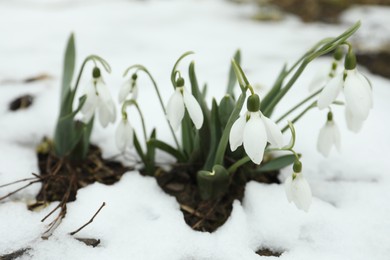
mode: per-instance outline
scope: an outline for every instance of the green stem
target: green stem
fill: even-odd
[[[74,88],[72,92],[71,102],[73,105],[73,101],[79,85],[81,78],[83,72],[86,64],[87,64],[88,61],[92,60],[96,67],[96,60],[100,62],[107,72],[110,73],[111,71],[111,69],[109,65],[105,60],[100,57],[96,55],[88,55],[90,56],[86,57],[81,66],[76,82]]]
[[[176,69],[182,59],[183,59],[187,56],[195,53],[191,51],[188,51],[181,55],[174,65],[174,66],[171,73],[171,78],[172,84],[175,90],[176,86],[176,77],[177,71]]]
[[[295,123],[297,121],[305,114],[311,109],[317,106],[317,101],[316,101],[311,104],[298,115],[290,122]],[[287,125],[280,131],[285,132],[288,128],[289,130],[289,125]]]
[[[228,171],[229,175],[234,173],[238,168],[250,161],[252,160],[247,156],[246,156],[241,159],[237,161],[231,166],[229,167],[227,171]]]
[[[136,108],[139,114],[141,121],[145,142],[147,142],[148,139],[146,131],[146,127],[144,119],[144,117],[141,110],[136,101],[137,100],[131,99],[125,101],[122,106],[122,114],[126,114],[127,116],[126,108],[127,106],[134,105]]]
[[[159,101],[164,113],[165,116],[166,114],[166,110],[164,104],[162,100],[161,94],[158,87],[156,82],[151,74],[143,65],[138,64],[128,67],[124,73],[124,76],[126,76],[131,69],[135,68],[142,71],[146,73],[150,79],[153,85],[159,100]],[[168,117],[165,117],[168,125],[170,129],[172,135],[174,139],[174,141],[178,149],[180,149],[180,146],[178,140],[172,127],[167,118]]]
[[[301,64],[295,73],[292,77],[288,82],[285,87],[282,88],[278,94],[264,110],[263,114],[269,115],[270,113],[278,103],[290,89],[294,84],[308,64],[316,58],[325,54],[333,50],[339,46],[339,45],[344,43],[346,39],[348,39],[360,26],[360,22],[357,22],[345,32],[339,36],[329,41],[316,51],[310,54],[306,54],[302,60]],[[320,46],[326,40],[322,40]]]
[[[223,162],[224,156],[228,142],[229,138],[230,131],[236,119],[237,119],[242,108],[246,97],[246,91],[243,91],[239,97],[237,101],[236,105],[230,116],[222,135],[221,139],[218,146],[215,159],[214,161],[214,165],[218,164],[223,166]]]
[[[321,88],[321,89],[317,91],[300,102],[285,113],[278,119],[274,122],[278,123],[280,122],[290,114],[307,102],[317,95],[321,92],[323,88]]]

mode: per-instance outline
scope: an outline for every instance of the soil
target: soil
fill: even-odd
[[[39,177],[42,181],[42,185],[41,189],[36,197],[36,204],[43,204],[47,202],[58,201],[62,201],[65,197],[67,202],[76,200],[77,190],[95,182],[111,185],[120,180],[121,176],[131,168],[125,167],[120,163],[110,160],[103,159],[100,148],[94,145],[91,145],[86,160],[81,163],[75,163],[62,159],[58,158],[51,153],[40,152],[37,154],[40,173]]]
[[[188,225],[195,230],[209,232],[213,232],[226,222],[231,213],[234,200],[242,201],[244,195],[246,183],[252,180],[264,183],[280,183],[278,177],[279,172],[269,172],[250,176],[243,171],[237,171],[231,178],[228,192],[223,197],[212,200],[202,200],[192,174],[186,166],[175,166],[172,171],[168,172],[161,170],[157,170],[156,175],[157,182],[165,192],[175,197],[180,205],[185,220]]]
[[[309,22],[318,21],[329,23],[336,23],[339,21],[339,17],[341,13],[353,5],[390,5],[390,0],[272,0],[269,4],[275,5],[282,9],[283,11],[297,15],[305,22]]]
[[[364,66],[371,72],[375,74],[377,74],[387,78],[390,78],[390,48],[388,51],[384,50],[383,51],[371,52],[365,52],[357,53],[357,59],[358,63]]]
[[[21,109],[25,109],[31,106],[33,102],[34,98],[32,95],[27,94],[14,99],[9,105],[9,110],[14,111],[20,110]]]

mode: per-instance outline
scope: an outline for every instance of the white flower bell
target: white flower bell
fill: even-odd
[[[320,95],[317,104],[320,110],[329,106],[333,102],[334,102],[341,90],[343,89],[347,108],[349,115],[359,121],[363,121],[367,119],[369,111],[372,107],[372,93],[370,85],[368,81],[356,68],[356,56],[349,50],[345,60],[345,70],[343,74],[338,74],[327,83]]]
[[[133,147],[134,143],[133,138],[134,131],[127,118],[127,114],[126,113],[123,117],[116,130],[115,137],[116,145],[118,149],[122,152],[125,152],[126,149],[129,148]]]
[[[286,179],[284,184],[285,188],[286,195],[289,202],[294,202],[297,208],[308,212],[311,204],[312,198],[311,188],[310,188],[309,184],[300,171],[300,169],[296,172],[296,168],[301,168],[300,162],[298,162],[298,167],[297,167],[297,161],[294,165],[294,172],[291,176]]]
[[[339,152],[340,150],[340,132],[337,125],[334,121],[332,112],[328,113],[327,121],[320,131],[319,134],[317,144],[317,149],[323,156],[328,157],[331,150],[334,145],[336,147]]]
[[[118,97],[119,102],[121,103],[124,101],[125,101],[129,94],[132,94],[131,99],[137,99],[138,95],[138,86],[136,82],[137,78],[137,74],[133,74],[131,78],[123,83],[123,84],[120,89]]]
[[[173,94],[170,98],[167,105],[167,117],[172,127],[175,131],[178,129],[183,118],[185,113],[185,108],[186,108],[191,119],[197,129],[199,129],[202,127],[204,118],[201,108],[194,96],[184,87],[184,79],[179,78],[177,82],[177,86]]]
[[[98,114],[100,123],[105,128],[110,122],[114,123],[116,119],[116,112],[115,105],[110,94],[110,93],[101,76],[100,71],[96,66],[93,71],[93,78],[91,82],[84,91],[84,93],[86,96],[86,100],[81,110],[82,115],[83,113],[83,122],[86,123],[90,122],[96,111]]]
[[[272,145],[281,148],[283,145],[283,136],[280,130],[276,124],[268,118],[263,115],[260,110],[260,102],[258,94],[252,94],[247,101],[248,112],[238,118],[232,126],[229,137],[230,148],[233,152],[241,145],[243,144],[245,151],[251,160],[256,164],[260,164],[263,158],[265,148],[268,141]]]

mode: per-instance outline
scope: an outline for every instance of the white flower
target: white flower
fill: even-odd
[[[293,201],[297,208],[306,211],[307,213],[309,209],[311,204],[312,196],[311,190],[309,185],[307,181],[303,176],[302,173],[294,173],[293,175],[286,179],[285,184],[285,190],[287,198],[290,203]]]
[[[345,71],[345,80],[344,78],[344,74],[338,74],[327,83],[320,95],[317,104],[320,109],[323,109],[329,106],[337,97],[344,85],[344,94],[346,102],[346,106],[351,114],[356,118],[360,119],[360,121],[364,121],[368,117],[369,111],[372,107],[372,93],[370,85],[367,79],[355,68],[355,69]]]
[[[354,116],[352,112],[350,111],[348,107],[346,107],[345,112],[346,121],[348,129],[355,133],[357,133],[361,130],[364,120],[362,120]]]
[[[268,141],[273,145],[279,148],[283,147],[283,136],[280,130],[277,125],[268,118],[263,115],[260,111],[254,112],[249,112],[249,111],[237,119],[233,125],[231,129],[229,137],[230,149],[234,151],[241,145],[243,144],[245,151],[252,161],[257,164],[260,164],[263,158],[264,152],[265,147]]]
[[[195,98],[192,94],[187,91],[185,87],[176,87],[176,90],[170,98],[167,105],[167,117],[172,127],[175,131],[178,129],[183,118],[185,113],[185,108],[186,108],[192,121],[197,129],[200,129],[203,123],[204,117],[200,106]]]
[[[130,79],[124,82],[121,87],[119,92],[118,99],[120,103],[121,103],[126,100],[127,96],[130,94],[132,94],[131,99],[137,99],[138,95],[138,85],[136,84],[136,80],[135,80],[132,78],[130,78]]]
[[[129,148],[133,147],[134,143],[133,142],[133,129],[129,122],[128,122],[127,118],[123,118],[125,119],[122,119],[117,128],[115,135],[116,145],[118,149],[122,152],[126,152],[125,151],[128,146]]]
[[[107,87],[100,76],[99,78],[94,78],[84,91],[86,95],[86,100],[81,110],[82,115],[83,113],[83,122],[88,123],[94,115],[96,110],[98,114],[101,125],[105,128],[110,122],[114,124],[116,117],[116,112],[115,105],[112,99],[109,91]]]
[[[317,148],[320,153],[324,156],[327,157],[329,154],[333,145],[334,146],[340,151],[340,133],[337,124],[332,120],[327,120],[327,121],[320,131],[319,134],[317,144]]]

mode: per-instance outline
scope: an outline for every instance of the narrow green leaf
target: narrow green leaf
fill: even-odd
[[[186,160],[182,153],[170,145],[160,140],[156,139],[151,139],[147,142],[152,146],[165,152],[171,155],[177,159],[179,163],[180,162],[185,162]]]
[[[237,80],[233,65],[231,64],[229,72],[229,76],[227,88],[226,94],[227,92],[234,100],[234,88],[236,84]],[[240,64],[241,62],[241,54],[240,50],[237,50],[233,58],[235,60],[237,64]]]
[[[154,147],[151,143],[147,142],[146,145],[147,149],[146,156],[146,162],[145,167],[148,174],[149,175],[153,176],[155,172],[155,145]],[[156,137],[156,129],[154,128],[151,134],[149,139],[155,139]]]
[[[261,111],[265,111],[268,109],[267,108],[271,102],[276,96],[280,90],[283,84],[284,80],[287,75],[287,68],[286,64],[285,64],[279,74],[273,86],[269,92],[267,94],[261,101]],[[272,111],[271,109],[270,113],[264,114],[267,118],[268,117],[271,115]]]
[[[134,133],[134,146],[138,155],[144,164],[145,166],[146,162],[146,158],[143,152],[142,148],[140,144],[137,136],[135,132]]]
[[[285,155],[276,158],[266,163],[256,170],[254,171],[257,172],[263,172],[279,170],[289,165],[293,164],[296,159],[297,158],[293,155]]]
[[[220,102],[218,111],[219,115],[220,122],[222,129],[224,129],[233,111],[235,106],[235,102],[233,98],[230,94],[226,94],[221,100]]]
[[[67,108],[71,110],[71,104],[66,104],[65,106],[64,102],[71,102],[74,100],[66,100],[66,98],[71,90],[71,84],[73,77],[75,66],[76,53],[75,46],[74,36],[72,32],[69,38],[67,44],[66,50],[65,53],[63,69],[62,83],[61,92],[61,115],[63,115],[68,113],[71,111],[62,111],[63,107]]]
[[[210,169],[213,165],[217,148],[218,142],[221,138],[222,133],[221,126],[219,118],[219,111],[217,103],[215,99],[213,99],[212,102],[211,118],[210,125],[210,146],[209,150],[204,150],[205,153],[208,153],[207,159],[203,169]]]

